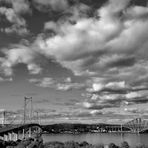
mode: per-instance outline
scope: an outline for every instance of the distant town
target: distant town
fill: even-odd
[[[61,134],[65,133],[72,134],[89,133],[103,133],[120,132],[129,132],[131,131],[127,128],[121,126],[123,125],[119,125],[103,124],[70,124],[64,123],[66,124],[60,124],[46,125],[42,126],[43,132],[46,133],[58,134],[61,133]]]

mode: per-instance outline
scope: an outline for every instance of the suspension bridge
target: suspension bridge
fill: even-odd
[[[7,111],[4,110],[2,114],[3,117],[2,122],[2,127],[0,129],[0,139],[1,139],[5,141],[17,141],[18,139],[22,140],[22,139],[31,137],[36,134],[36,135],[40,133],[41,133],[42,129],[40,123],[39,125],[38,117],[38,113],[36,117],[33,116],[33,106],[32,97],[29,98],[25,97],[24,100],[23,116],[21,117],[23,118],[20,123],[15,123],[15,119],[9,123],[6,123],[6,117]]]

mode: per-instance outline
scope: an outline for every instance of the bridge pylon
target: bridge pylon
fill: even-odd
[[[32,119],[33,115],[32,117],[33,109],[32,97],[24,97],[24,115],[23,124],[24,124],[28,123],[26,122],[29,121],[29,123],[32,123]],[[28,119],[29,119],[30,120],[28,120]]]

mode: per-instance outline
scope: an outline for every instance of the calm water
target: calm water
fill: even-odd
[[[147,146],[148,146],[148,134],[142,134],[138,135],[134,134],[122,134],[108,133],[109,134],[105,133],[92,133],[87,134],[78,134],[80,135],[64,134],[47,134],[43,135],[44,142],[55,141],[65,142],[66,141],[73,141],[71,140],[78,142],[87,141],[88,143],[95,144],[104,144],[106,145],[112,142],[118,145],[123,141],[127,141],[131,147],[133,147],[139,144],[143,144]]]

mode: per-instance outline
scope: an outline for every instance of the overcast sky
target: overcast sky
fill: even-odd
[[[38,111],[41,119],[47,123],[68,122],[83,122],[87,123],[98,122],[118,123],[127,121],[143,114],[145,118],[148,118],[148,50],[148,5],[147,0],[0,0],[0,109],[7,111],[8,118],[21,118],[24,97],[32,97],[34,111]]]

